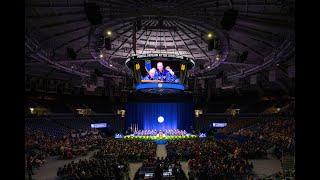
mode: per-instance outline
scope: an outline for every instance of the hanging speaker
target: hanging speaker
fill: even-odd
[[[221,88],[222,86],[222,78],[217,78],[216,81],[216,88]]]
[[[73,48],[67,48],[67,57],[72,59],[75,60],[77,56],[77,55]]]
[[[141,19],[138,19],[136,22],[136,30],[141,30],[142,26]]]
[[[252,85],[257,84],[257,75],[251,75],[250,78],[250,84]]]
[[[242,63],[247,60],[248,55],[248,51],[244,51],[240,56],[239,58],[240,62],[241,63]]]
[[[107,50],[111,50],[111,39],[108,37],[104,39],[104,43],[105,47]]]
[[[89,22],[93,25],[97,25],[102,23],[102,17],[99,6],[95,3],[86,3],[85,1],[84,5],[84,9]]]
[[[208,43],[208,51],[213,51],[211,50],[215,49],[215,40],[214,39],[210,39]]]
[[[237,10],[229,9],[224,12],[224,15],[221,21],[221,25],[223,29],[229,30],[235,25],[238,14],[238,11]]]

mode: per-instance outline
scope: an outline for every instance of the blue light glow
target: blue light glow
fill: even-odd
[[[172,83],[139,83],[137,84],[136,85],[136,90],[145,89],[170,89],[185,90],[184,85],[180,84]]]

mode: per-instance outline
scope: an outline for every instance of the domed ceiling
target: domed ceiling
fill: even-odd
[[[37,0],[26,0],[25,4],[26,14],[25,18],[26,26],[25,38],[26,42],[26,56],[25,60],[26,74],[50,77],[61,77],[75,79],[81,79],[81,77],[89,77],[94,70],[98,70],[106,76],[131,76],[130,71],[124,67],[125,60],[131,56],[150,54],[184,56],[194,59],[196,67],[188,73],[193,76],[202,77],[213,75],[223,70],[231,80],[236,79],[291,58],[294,53],[294,1],[284,0],[215,0],[211,1],[197,0],[111,0],[86,1],[97,5],[102,16],[102,23],[94,25],[88,19],[84,6],[85,0],[51,0],[47,1]],[[236,10],[238,14],[234,26],[230,29],[222,28],[221,23],[225,12],[231,9]],[[208,43],[212,37],[216,39],[218,44],[214,50],[208,50]],[[110,38],[111,48],[106,50],[104,43],[105,36]],[[70,50],[75,54],[72,58],[67,54]]]

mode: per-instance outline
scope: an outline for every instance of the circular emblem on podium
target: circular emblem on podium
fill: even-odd
[[[159,82],[158,87],[161,88],[162,86],[161,82],[160,84]]]

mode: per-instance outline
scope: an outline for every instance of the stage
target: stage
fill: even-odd
[[[199,137],[199,136],[187,133],[185,130],[171,129],[167,129],[169,130],[140,130],[136,131],[132,134],[124,136],[124,139],[131,140],[156,140],[154,141],[163,140],[178,140],[195,139]]]

